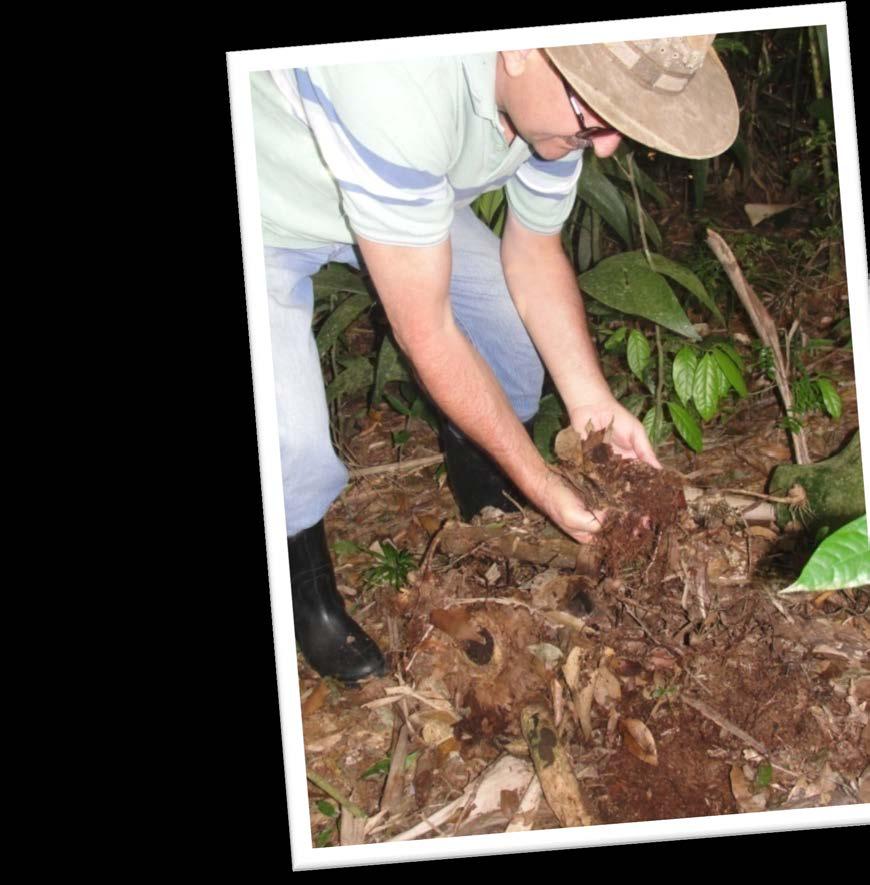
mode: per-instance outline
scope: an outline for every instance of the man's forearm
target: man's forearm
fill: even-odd
[[[426,250],[399,249],[366,243],[361,248],[380,295],[398,343],[410,359],[423,386],[446,415],[464,434],[487,450],[525,495],[538,502],[549,475],[547,467],[517,418],[505,394],[491,370],[455,324],[449,299],[450,257],[449,242]]]
[[[592,401],[610,398],[611,392],[601,370],[599,359],[589,332],[584,308],[573,269],[563,251],[559,237],[544,237],[528,231],[509,215],[502,244],[502,255],[508,286],[521,317],[570,413]]]

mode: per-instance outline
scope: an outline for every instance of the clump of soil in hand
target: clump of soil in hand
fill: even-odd
[[[603,552],[603,568],[607,575],[614,578],[623,566],[643,564],[655,573],[666,560],[667,544],[672,529],[686,510],[686,503],[682,488],[672,475],[638,460],[626,460],[617,455],[608,443],[606,430],[593,431],[584,440],[570,427],[557,434],[555,446],[560,462],[556,470],[576,488],[590,509],[605,509],[607,513],[603,530],[598,538]]]

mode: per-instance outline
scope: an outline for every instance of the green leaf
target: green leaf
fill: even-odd
[[[692,398],[694,378],[699,360],[698,356],[693,348],[684,345],[674,358],[672,374],[675,391],[683,403],[687,404]]]
[[[703,420],[709,420],[716,414],[719,396],[719,375],[721,371],[711,353],[706,353],[698,364],[695,374],[692,393],[692,398]]]
[[[583,168],[578,183],[578,195],[587,205],[598,213],[614,230],[628,246],[632,247],[632,240],[628,213],[620,191],[603,173],[595,157],[584,158]]]
[[[694,198],[694,203],[695,209],[699,211],[703,208],[709,165],[709,159],[704,159],[700,160],[689,160],[692,171]]]
[[[745,382],[740,371],[731,358],[724,350],[717,346],[712,351],[715,359],[722,372],[727,379],[729,385],[735,389],[740,397],[746,396],[748,392]]]
[[[742,374],[745,374],[746,369],[742,358],[736,348],[729,342],[724,341],[726,342],[717,342],[715,346],[725,352],[734,362]]]
[[[818,42],[822,65],[822,79],[826,84],[829,80],[830,76],[828,43],[826,26],[823,25],[819,26],[810,26],[811,38],[814,34]]]
[[[342,292],[361,294],[369,294],[364,278],[350,269],[348,265],[337,263],[329,263],[312,277],[315,303],[327,301],[335,295]]]
[[[681,404],[669,401],[667,405],[676,430],[688,445],[696,452],[700,452],[703,447],[703,440],[702,431],[689,412]]]
[[[639,190],[650,196],[658,203],[660,208],[667,208],[672,202],[665,191],[664,191],[634,162],[634,178]],[[622,141],[615,154],[623,163],[623,169],[611,158],[599,160],[602,171],[625,182],[630,183],[630,178],[626,170],[627,166],[628,154],[634,150]]]
[[[324,322],[316,337],[318,351],[321,357],[331,348],[342,332],[365,310],[372,304],[372,297],[366,292],[352,294],[338,305]]]
[[[820,378],[815,381],[821,395],[824,406],[829,415],[834,418],[839,419],[842,413],[842,401],[834,385],[828,379]]]
[[[672,425],[664,420],[663,408],[652,407],[646,414],[643,419],[642,423],[649,439],[651,443],[655,446],[667,439],[672,430]]]
[[[344,361],[347,367],[344,371],[339,373],[326,388],[326,394],[328,404],[340,396],[344,397],[351,396],[366,389],[372,384],[374,371],[367,358],[361,356],[349,357]]]
[[[721,321],[724,321],[721,312],[701,281],[690,269],[657,253],[651,253],[652,269],[661,274],[668,276],[691,293]]]
[[[361,549],[356,543],[345,540],[337,540],[333,545],[333,550],[337,556],[346,556],[355,554],[361,551]]]
[[[417,396],[412,405],[410,411],[410,416],[426,422],[436,433],[440,432],[440,421],[437,415],[433,411],[427,399],[422,396]]]
[[[325,800],[319,800],[317,803],[318,810],[327,817],[333,818],[338,815],[337,809],[329,802]]]
[[[737,160],[741,173],[744,177],[748,177],[751,160],[749,150],[745,141],[739,135],[729,149],[734,155]]]
[[[700,337],[692,325],[665,279],[645,266],[645,261],[638,262],[637,253],[623,253],[604,259],[593,268],[579,277],[580,287],[593,298],[608,306],[626,313],[644,317],[692,340],[700,340]]]
[[[406,430],[403,430],[392,433],[392,441],[394,446],[399,447],[407,443],[410,438],[410,433]]]
[[[480,218],[491,228],[493,227],[493,222],[498,211],[504,202],[505,196],[504,188],[484,193],[475,200],[474,207]]]
[[[870,584],[870,544],[867,533],[867,517],[865,513],[824,539],[812,555],[796,582],[780,592],[781,594],[808,591],[821,591],[845,589]]]
[[[590,208],[584,211],[582,218],[578,240],[577,253],[577,266],[581,272],[586,271],[592,263],[592,216],[594,211]]]
[[[360,775],[360,779],[366,779],[388,773],[391,763],[391,756],[389,755],[373,765]]]
[[[757,771],[755,781],[756,785],[760,788],[768,787],[772,779],[772,765],[768,762],[760,764]]]
[[[662,237],[655,223],[643,207],[641,206],[644,229],[645,234],[655,247],[660,249],[662,245]],[[628,212],[631,218],[639,228],[640,224],[638,217],[637,207],[633,195],[622,194]]]
[[[644,371],[649,364],[651,352],[649,343],[644,335],[636,329],[632,329],[628,338],[627,351],[627,359],[629,367],[635,376],[642,381]]]
[[[555,435],[561,430],[561,421],[563,412],[562,407],[557,397],[553,394],[548,394],[540,400],[539,409],[533,427],[533,440],[539,452],[545,461],[550,462],[556,461],[552,446]]]
[[[621,401],[622,405],[635,417],[639,417],[647,398],[644,394],[635,394],[626,395]]]
[[[316,837],[315,842],[316,847],[324,847],[331,841],[333,836],[335,833],[335,828],[331,826],[321,831]]]
[[[604,344],[604,350],[610,352],[617,348],[625,339],[628,331],[627,327],[622,326],[610,335]]]
[[[405,416],[411,416],[411,409],[403,402],[396,397],[388,393],[384,393],[384,397],[394,410]]]
[[[374,386],[371,398],[371,407],[375,406],[382,400],[385,385],[392,381],[410,381],[411,377],[402,356],[393,343],[388,334],[383,340],[378,355],[374,378]]]

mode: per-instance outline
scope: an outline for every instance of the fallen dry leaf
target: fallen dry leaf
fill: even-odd
[[[779,537],[779,533],[771,529],[761,525],[752,525],[748,527],[747,531],[750,535],[764,538],[771,541],[776,541]]]
[[[618,678],[608,669],[604,667],[599,667],[595,672],[593,679],[595,701],[602,707],[606,709],[611,709],[621,698],[621,687]]]
[[[303,717],[309,716],[321,708],[329,694],[329,684],[325,681],[321,681],[305,701],[302,705],[302,713]]]
[[[651,732],[643,722],[637,719],[625,719],[620,721],[620,728],[623,734],[626,748],[633,755],[647,764],[654,766],[658,766],[657,751],[655,740]]]
[[[788,447],[780,443],[772,442],[758,446],[758,451],[766,457],[778,462],[783,461],[789,461],[791,458],[791,453]]]
[[[433,609],[430,614],[430,622],[457,641],[480,641],[480,632],[478,627],[471,623],[469,612],[465,608],[459,607],[448,609]]]
[[[757,793],[753,793],[749,781],[743,771],[742,766],[735,765],[731,767],[730,778],[732,793],[737,803],[740,812],[745,813],[764,811],[767,807],[768,793],[767,788]]]

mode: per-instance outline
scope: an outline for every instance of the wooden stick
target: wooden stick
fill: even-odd
[[[545,798],[563,827],[588,826],[599,822],[598,816],[591,801],[585,794],[575,775],[569,755],[558,740],[556,729],[549,710],[543,704],[533,704],[523,709],[521,717],[522,732],[528,743]]]
[[[762,341],[772,351],[777,386],[788,417],[793,409],[793,401],[788,379],[787,367],[780,347],[777,328],[771,316],[747,281],[735,257],[723,238],[711,229],[707,229],[707,243],[723,267]],[[797,464],[811,463],[803,428],[789,431],[793,442]]]
[[[306,769],[307,778],[324,792],[349,811],[353,816],[366,819],[368,815],[360,807],[353,803],[330,783],[318,775],[310,769]]]
[[[768,751],[764,744],[758,741],[704,702],[682,693],[680,696],[683,702],[696,710],[722,728],[728,731],[742,741],[763,755],[767,755]]]
[[[443,461],[443,454],[433,455],[406,461],[355,469],[348,472],[351,479],[355,479],[363,477],[400,471],[415,469],[433,465]]]
[[[388,810],[393,813],[397,808],[404,792],[405,776],[405,762],[408,746],[408,725],[402,724],[392,753],[391,762],[381,801],[380,810]]]

